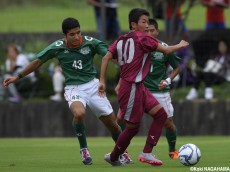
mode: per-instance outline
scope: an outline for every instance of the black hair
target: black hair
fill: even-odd
[[[139,23],[138,22],[138,21],[142,15],[144,15],[149,16],[149,12],[147,10],[139,8],[134,8],[136,9],[132,9],[129,13],[129,25],[130,31],[132,29],[131,22]]]
[[[79,27],[80,29],[80,25],[78,20],[74,18],[69,17],[65,19],[64,19],[62,23],[62,32],[65,34],[67,34],[69,30],[70,30],[74,28]]]
[[[156,20],[154,19],[149,19],[149,25],[154,25],[157,30],[158,30],[158,24]]]

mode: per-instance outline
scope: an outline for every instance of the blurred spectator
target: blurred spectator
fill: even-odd
[[[52,96],[50,96],[50,100],[55,101],[62,101],[62,94],[64,90],[64,84],[65,80],[64,76],[62,72],[62,69],[60,65],[59,65],[54,68],[54,72],[52,78],[53,87],[55,94]]]
[[[14,44],[11,44],[6,47],[6,53],[7,57],[6,64],[6,73],[4,76],[5,78],[11,76],[15,76],[26,67],[29,63],[29,61],[26,56],[20,53],[20,47]],[[8,100],[12,102],[17,102],[21,101],[21,95],[29,90],[31,90],[31,88],[36,80],[35,74],[33,73],[30,74],[15,84],[11,84],[7,89]]]
[[[215,28],[226,28],[225,21],[224,13],[224,9],[228,7],[230,3],[230,0],[200,0],[201,4],[204,4],[202,5],[206,6],[206,29]]]
[[[147,0],[147,7],[149,7],[151,12],[152,12],[153,18],[155,19],[159,19],[157,20],[162,19],[163,21],[164,17],[163,4],[163,1],[161,0]]]
[[[103,39],[102,34],[105,34],[103,33],[102,32],[102,18],[103,20],[102,13],[102,8],[105,7],[105,27],[106,37],[105,35],[106,40],[112,40],[116,39],[119,35],[120,34],[120,30],[117,13],[117,9],[118,5],[115,1],[116,0],[104,0],[105,2],[105,4],[102,3],[102,0],[86,0],[88,4],[92,5],[94,6],[95,16],[96,18],[98,35],[99,39]]]
[[[188,40],[188,34],[186,26],[183,17],[182,19],[181,6],[184,2],[184,0],[176,0],[178,1],[172,0],[165,0],[167,1],[163,1],[163,6],[166,6],[166,35],[169,42],[172,42],[172,36],[175,37],[175,34],[178,32],[182,32],[182,36],[184,40]]]
[[[206,62],[205,67],[201,71],[197,72],[194,84],[194,86],[186,97],[187,100],[192,100],[198,98],[198,91],[200,84],[201,81],[203,80],[205,84],[205,91],[204,95],[205,99],[209,100],[213,98],[213,92],[212,85],[215,84],[219,84],[229,79],[230,61],[230,55],[228,51],[229,50],[227,46],[228,44],[226,40],[220,40],[218,43],[218,53],[214,55]]]

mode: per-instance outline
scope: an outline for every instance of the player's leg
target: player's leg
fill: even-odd
[[[126,164],[131,164],[135,163],[133,161],[128,154],[128,150],[124,150],[126,151],[121,155],[120,155],[119,159],[120,157],[120,161],[124,162]],[[126,122],[125,121],[122,117],[120,109],[118,109],[117,118],[117,122],[119,126],[120,126],[122,131],[124,131],[126,126]]]
[[[132,84],[125,81],[121,81],[121,84],[118,97],[121,113],[121,118],[126,120],[126,127],[122,133],[120,135],[113,150],[111,154],[109,154],[105,155],[105,160],[111,164],[113,165],[114,162],[118,162],[119,156],[124,153],[128,146],[129,146],[131,139],[138,133],[140,126],[140,122],[142,118],[143,111],[144,111],[142,106],[140,106],[140,102],[142,99],[142,91],[137,88],[137,84]]]
[[[157,144],[162,132],[163,127],[167,118],[167,114],[164,109],[159,103],[153,96],[150,91],[146,89],[145,92],[146,101],[145,102],[146,112],[153,117],[153,121],[150,127],[147,137],[146,143],[144,147],[143,151],[140,155],[138,159],[139,159],[139,161],[148,163],[152,165],[161,165],[163,164],[160,160],[156,159],[154,155],[152,153],[153,147]]]
[[[120,110],[119,108],[117,115],[117,122],[119,126],[120,126],[122,131],[125,129],[126,123],[125,125],[125,121],[126,120],[122,119]]]
[[[77,101],[78,102],[73,102],[70,107],[71,112],[72,112],[74,117],[73,118],[73,123],[72,123],[74,130],[79,142],[80,146],[80,151],[82,159],[82,162],[86,165],[91,165],[92,163],[92,159],[89,152],[87,145],[85,129],[85,125],[84,121],[85,117],[85,108],[81,102]]]
[[[78,90],[77,86],[69,86],[65,87],[65,97],[66,101],[68,101],[70,109],[73,115],[73,120],[72,125],[79,142],[80,148],[80,152],[82,160],[82,162],[86,165],[91,165],[92,163],[92,159],[89,153],[88,146],[87,148],[87,143],[85,129],[85,125],[84,120],[86,115],[85,112],[86,103],[84,99],[84,93]]]
[[[178,159],[178,151],[176,150],[176,146],[177,132],[176,127],[173,121],[172,117],[168,117],[165,124],[165,128],[166,136],[169,148],[169,154],[170,158],[174,159]]]
[[[117,124],[115,114],[114,116],[114,112],[113,112],[108,115],[104,116],[100,116],[99,118],[105,126],[110,132],[114,141],[116,142],[121,132],[121,129],[119,125]]]
[[[173,159],[177,159],[178,157],[178,152],[175,147],[176,143],[177,132],[176,127],[173,121],[173,117],[174,109],[172,105],[170,93],[168,92],[164,92],[166,93],[153,93],[153,95],[158,101],[167,113],[167,117],[168,117],[165,123],[165,129],[166,137],[168,142],[169,150],[169,156]]]
[[[97,92],[98,84],[97,85],[98,80],[95,79],[94,82],[97,84],[92,84],[92,85],[89,92],[89,98],[88,105],[90,108],[95,114],[102,122],[105,126],[110,132],[112,137],[116,144],[118,138],[121,133],[121,129],[119,125],[117,123],[116,118],[111,105],[107,98],[108,97],[99,97]],[[126,151],[125,153],[121,155],[119,160],[122,160],[122,162],[127,164],[131,164],[133,163]]]
[[[120,134],[115,146],[111,154],[109,154],[105,155],[105,160],[111,164],[114,165],[111,163],[119,161],[120,159],[119,160],[120,155],[124,154],[132,139],[138,132],[140,127],[140,124],[138,123],[134,124],[126,121],[126,127],[124,131]],[[107,156],[109,155],[109,157]],[[130,164],[129,162],[128,164]]]

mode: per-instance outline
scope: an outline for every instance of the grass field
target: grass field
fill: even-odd
[[[15,5],[11,4],[5,8],[1,8],[0,13],[0,20],[2,24],[0,28],[0,33],[9,33],[13,32],[17,33],[24,32],[60,32],[61,30],[60,23],[62,22],[63,18],[71,16],[76,18],[80,21],[81,25],[81,29],[84,31],[96,31],[96,25],[93,7],[88,5],[84,0],[78,0],[71,4],[70,2],[65,5],[60,5],[53,3],[50,5],[45,4],[35,5],[30,4],[24,5]],[[189,30],[200,29],[204,30],[205,26],[205,8],[198,3],[191,10],[186,24]],[[118,10],[119,22],[122,30],[127,31],[128,29],[128,15],[129,11],[133,8],[141,7],[146,8],[140,5],[137,1],[131,0],[123,0],[118,2],[120,2],[120,6]],[[225,10],[226,21],[228,28],[230,25],[230,8]],[[164,21],[159,19],[159,28],[164,31]],[[187,7],[186,2],[183,8],[183,12]]]
[[[167,145],[165,137],[161,138],[154,152],[164,163],[164,165],[160,167],[155,167],[138,162],[137,157],[142,150],[143,145],[145,141],[145,137],[134,138],[129,148],[129,153],[135,164],[122,167],[113,167],[105,162],[103,159],[103,155],[111,151],[113,146],[113,143],[110,138],[88,138],[88,143],[93,161],[93,165],[89,166],[83,165],[80,159],[79,149],[75,138],[51,138],[15,139],[0,139],[0,171],[3,172],[48,172],[118,172],[124,171],[129,172],[148,172],[152,171],[169,172],[188,172],[190,171],[189,167],[184,166],[177,160],[171,160],[167,154]],[[216,137],[212,136],[202,136],[200,137],[178,137],[177,147],[179,147],[186,143],[194,143],[200,148],[202,156],[201,160],[195,167],[230,167],[230,137],[224,137],[220,136]]]

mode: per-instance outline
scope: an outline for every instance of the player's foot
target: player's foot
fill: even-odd
[[[194,88],[192,88],[186,97],[187,100],[193,100],[198,98],[198,91]]]
[[[120,161],[124,164],[134,164],[134,163],[130,157],[127,152],[125,152],[119,156],[119,161]]]
[[[62,96],[60,94],[56,94],[52,96],[50,96],[50,100],[57,102],[62,101]]]
[[[123,166],[124,165],[119,159],[116,161],[111,161],[110,156],[111,153],[107,153],[109,154],[104,155],[104,160],[111,164],[113,166]]]
[[[155,157],[156,156],[151,153],[143,153],[143,152],[139,155],[138,160],[141,162],[148,163],[148,164],[156,166],[160,166],[164,163],[163,162],[159,160]]]
[[[89,152],[87,148],[82,148],[80,151],[82,162],[86,165],[91,165],[92,163],[92,159]]]
[[[169,152],[169,155],[171,159],[178,159],[178,151],[176,150],[172,152]]]

